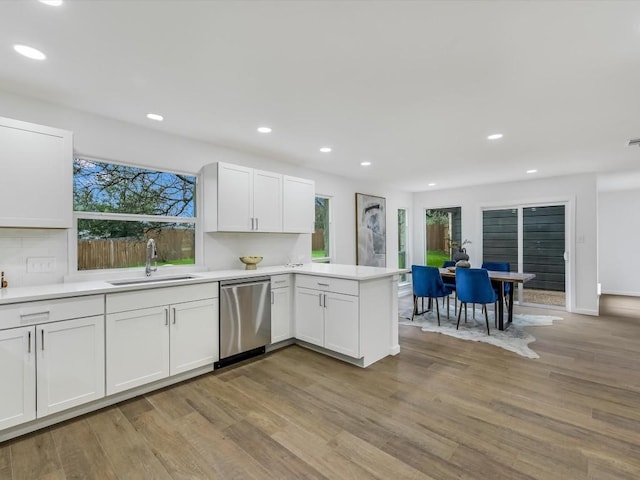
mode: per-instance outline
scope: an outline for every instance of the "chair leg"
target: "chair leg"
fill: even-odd
[[[447,319],[450,319],[450,300],[448,295],[447,298]]]
[[[487,329],[487,335],[490,335],[489,330],[489,323],[487,309],[486,303],[485,305],[483,305],[483,306],[485,317]]]
[[[477,304],[473,303],[473,318],[475,321],[475,305]]]
[[[439,304],[437,301],[437,297],[434,302],[436,306],[437,318],[438,322],[438,326],[440,326],[439,306]]]
[[[462,312],[462,308],[463,302],[461,302],[461,304],[460,308],[458,312],[457,324],[456,328],[458,331],[461,316]],[[465,305],[465,314],[466,312],[466,303]]]
[[[417,297],[418,296],[414,295],[414,302],[412,315],[411,320],[412,322],[417,311]]]
[[[465,323],[467,323],[467,304],[468,303],[464,302],[465,318]],[[461,309],[462,307],[462,302],[461,304]]]

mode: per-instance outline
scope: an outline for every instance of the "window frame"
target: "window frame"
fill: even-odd
[[[315,198],[322,198],[328,200],[328,218],[329,234],[328,239],[329,257],[313,257],[313,250],[311,250],[311,259],[312,263],[331,263],[335,257],[335,250],[334,252],[335,244],[335,234],[333,226],[333,198],[332,196],[320,194],[316,193],[314,197],[314,219],[315,217]],[[314,231],[315,229],[315,219],[314,221]]]
[[[108,160],[81,154],[73,154],[73,160],[80,159],[92,162],[102,163],[142,169],[163,173],[191,176],[195,178],[194,211],[194,217],[184,217],[138,214],[130,214],[103,212],[73,211],[72,227],[68,234],[68,255],[69,273],[87,276],[115,275],[124,273],[133,274],[139,270],[144,272],[144,267],[125,267],[106,269],[78,270],[78,220],[83,219],[150,222],[159,223],[189,223],[194,225],[194,264],[184,265],[158,266],[165,273],[170,274],[175,271],[196,270],[202,270],[204,263],[204,252],[201,215],[199,206],[202,205],[202,194],[200,174],[196,173],[137,164]]]

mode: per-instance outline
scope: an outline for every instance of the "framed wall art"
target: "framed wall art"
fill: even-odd
[[[365,266],[386,267],[386,199],[382,197],[358,193],[356,193],[356,264]]]

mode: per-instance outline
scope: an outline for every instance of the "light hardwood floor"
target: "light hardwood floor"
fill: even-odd
[[[640,478],[640,320],[627,318],[578,316],[560,312],[564,319],[551,327],[529,328],[537,340],[531,347],[542,357],[534,361],[486,344],[461,340],[400,325],[401,354],[385,359],[363,370],[295,346],[153,393],[0,445],[0,480],[32,479],[272,479],[325,478],[348,479],[580,479],[615,480]]]

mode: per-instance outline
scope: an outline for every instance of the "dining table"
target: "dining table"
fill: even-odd
[[[505,330],[513,322],[513,294],[516,284],[522,284],[536,277],[534,273],[529,273],[509,272],[488,270],[489,277],[492,283],[496,288],[498,296],[498,302],[497,322],[499,330]],[[507,299],[508,303],[507,322],[504,321],[504,300],[505,296],[504,292],[506,283],[511,285],[511,293]],[[455,278],[455,272],[458,267],[448,267],[439,269],[442,277]]]

